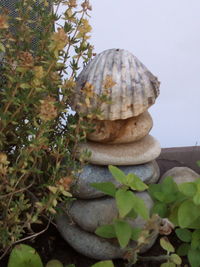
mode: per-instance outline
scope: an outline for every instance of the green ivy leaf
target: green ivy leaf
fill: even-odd
[[[114,224],[114,226],[117,238],[119,242],[121,248],[125,248],[128,244],[132,234],[132,228],[127,222],[120,220],[116,220]]]
[[[103,226],[98,227],[95,232],[95,234],[104,238],[112,238],[116,237],[116,235],[114,225],[101,225]]]
[[[21,245],[16,245],[12,251],[9,258],[8,267],[28,267],[26,266],[33,267],[43,267],[43,265],[41,259],[39,255],[34,248],[24,244],[19,244]]]
[[[189,200],[185,200],[180,206],[178,210],[178,222],[181,228],[185,228],[189,227],[191,223],[195,221],[200,215],[200,210],[198,206],[195,206],[193,202]]]
[[[143,191],[147,189],[149,187],[144,183],[143,183],[141,179],[137,176],[135,174],[129,173],[127,176],[127,185],[133,190],[139,191]]]
[[[191,247],[192,249],[196,249],[200,248],[200,229],[195,230],[192,234],[192,238]]]
[[[90,185],[96,189],[103,192],[104,193],[113,197],[115,197],[116,189],[113,183],[109,182],[103,182],[101,183],[91,183]]]
[[[167,213],[167,207],[166,203],[156,202],[153,207],[152,212],[152,214],[157,214],[162,218],[166,217]]]
[[[122,171],[118,168],[115,166],[110,165],[108,166],[109,170],[115,179],[120,183],[124,185],[126,185],[127,178],[126,177],[126,176],[123,171]]]
[[[191,182],[187,182],[189,183],[183,183],[178,185],[178,187],[181,193],[182,193],[186,196],[191,197],[195,195],[197,191],[197,188],[195,184]]]
[[[192,239],[192,233],[190,230],[186,229],[183,229],[179,228],[175,230],[175,232],[179,239],[184,242],[190,242]]]
[[[193,250],[195,249],[190,249],[188,252],[188,259],[191,266],[192,267],[199,267],[200,265],[200,251],[199,249]]]
[[[108,260],[109,261],[102,261],[95,264],[90,267],[114,267],[114,265],[112,261]]]
[[[176,254],[171,254],[170,256],[170,260],[177,265],[180,265],[182,263],[182,259]]]
[[[160,239],[160,244],[162,248],[168,252],[173,252],[171,253],[175,252],[175,250],[171,243],[169,241],[166,237],[164,237]]]
[[[131,210],[133,207],[134,202],[133,197],[133,193],[130,191],[125,191],[121,189],[117,190],[117,191],[115,196],[117,205],[119,212],[120,217],[122,218],[126,216]]]
[[[147,208],[145,203],[143,199],[139,197],[132,193],[133,201],[133,208],[138,215],[140,215],[143,219],[148,220],[149,218],[149,212],[148,208]]]
[[[180,256],[186,256],[187,255],[190,248],[190,244],[188,243],[184,243],[180,245],[177,250],[177,254]]]

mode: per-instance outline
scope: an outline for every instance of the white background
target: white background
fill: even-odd
[[[91,41],[95,47],[95,52],[98,53],[110,48],[120,48],[125,49],[131,52],[161,81],[160,94],[155,104],[149,110],[154,120],[154,124],[151,134],[159,140],[162,147],[171,147],[200,145],[199,100],[200,102],[200,0],[95,0],[91,0],[92,8],[91,16],[90,22],[93,28]]]

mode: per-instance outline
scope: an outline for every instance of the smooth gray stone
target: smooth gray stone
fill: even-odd
[[[116,179],[112,177],[112,175],[109,171],[107,166],[102,166],[89,164],[85,166],[84,166],[83,170],[77,178],[73,188],[73,195],[78,198],[85,199],[89,199],[101,197],[105,195],[104,193],[91,187],[90,183],[113,182],[118,188],[121,184],[115,180]],[[158,180],[160,175],[160,171],[158,165],[156,161],[153,161],[148,163],[140,165],[126,166],[116,166],[119,168],[127,175],[129,173],[133,173],[137,175],[144,182],[148,184],[151,183],[156,183]]]
[[[171,169],[164,173],[159,182],[161,183],[165,178],[169,176],[173,177],[174,181],[178,184],[188,182],[193,182],[197,179],[200,178],[200,174],[197,173],[191,169],[187,167],[175,167]]]
[[[72,220],[82,229],[86,231],[94,233],[97,227],[107,224],[111,224],[118,216],[118,211],[115,199],[111,197],[107,197],[105,198],[101,198],[93,200],[75,200],[72,204],[70,208],[66,211],[69,215]],[[153,201],[150,196],[147,192],[139,192],[135,194],[144,200],[145,203],[149,210],[153,207]],[[135,219],[128,219],[129,223],[134,227],[138,227],[143,228],[146,222],[146,221],[139,216]]]
[[[110,259],[123,258],[123,256],[126,251],[125,249],[121,249],[115,239],[106,239],[96,236],[95,234],[89,233],[83,230],[74,223],[66,213],[62,213],[64,214],[57,215],[56,220],[57,224],[57,228],[61,235],[75,250],[84,255],[91,258],[99,260],[106,260]],[[142,247],[140,252],[143,253],[150,249],[154,243],[158,235],[156,231],[150,242]],[[136,246],[136,242],[131,241],[128,247],[135,248]]]

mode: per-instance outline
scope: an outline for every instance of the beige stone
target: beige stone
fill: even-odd
[[[94,142],[88,141],[84,144],[79,144],[79,153],[80,153],[87,149],[87,150],[91,151],[92,154],[88,161],[93,164],[102,165],[134,165],[141,164],[152,161],[158,157],[161,151],[160,145],[158,141],[149,134],[142,139],[138,141],[130,143],[124,144],[102,144]],[[78,159],[79,154],[77,154]]]
[[[200,175],[191,169],[187,167],[174,167],[163,174],[159,182],[162,182],[165,178],[169,176],[173,177],[174,181],[178,184],[188,182],[193,182],[198,178],[200,178]]]
[[[131,142],[136,141],[141,139],[148,134],[151,129],[153,125],[153,121],[148,111],[147,111],[136,117],[132,117],[124,120],[117,120],[113,121],[105,120],[94,120],[93,122],[95,125],[95,131],[87,135],[87,139],[91,140],[92,141],[110,144],[128,143]]]

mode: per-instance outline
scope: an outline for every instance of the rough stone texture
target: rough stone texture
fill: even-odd
[[[95,124],[95,131],[87,134],[87,139],[97,142],[110,144],[114,144],[127,143],[139,140],[141,139],[148,134],[151,129],[153,125],[153,121],[150,114],[147,111],[136,117],[132,117],[125,120],[117,120],[113,121],[105,120],[96,120],[92,122]]]
[[[152,161],[158,157],[161,151],[160,145],[158,141],[149,134],[142,139],[138,141],[126,144],[112,144],[114,145],[108,144],[101,144],[94,142],[89,141],[84,144],[80,144],[79,148],[79,152],[83,152],[86,148],[87,149],[92,152],[92,156],[89,158],[89,162],[93,164],[102,165],[136,165],[141,164]],[[77,156],[78,158],[78,153]]]
[[[159,88],[160,84],[156,77],[133,55],[128,51],[121,49],[108,49],[97,55],[87,64],[79,75],[76,82],[77,84],[74,94],[71,100],[71,106],[75,111],[85,113],[86,116],[91,114],[91,109],[98,108],[102,111],[102,119],[107,120],[125,119],[131,117],[137,116],[153,105],[159,93]],[[91,100],[91,106],[79,104],[85,101],[86,95],[86,90],[84,88],[88,83],[93,86],[92,91],[95,96],[100,96],[106,92],[108,92],[108,96],[112,103],[100,103],[94,96]]]
[[[118,217],[118,212],[115,199],[111,197],[104,198],[100,198],[95,200],[77,200],[72,203],[72,205],[67,212],[72,220],[82,229],[89,232],[95,232],[96,228],[102,225],[107,224],[111,224],[114,219]],[[153,202],[151,198],[147,192],[136,193],[136,195],[144,200],[146,205],[150,211],[153,206]],[[139,216],[134,220],[129,219],[129,223],[134,227],[142,227],[145,225],[145,221]]]
[[[198,178],[200,178],[200,175],[191,169],[187,167],[175,167],[169,170],[165,173],[164,173],[159,182],[162,182],[164,179],[165,178],[169,176],[173,177],[174,181],[178,184],[186,182],[192,182],[196,180]]]
[[[74,183],[73,191],[73,195],[76,197],[83,199],[89,199],[101,197],[105,195],[104,193],[90,186],[90,183],[113,182],[118,188],[120,184],[112,175],[109,171],[107,166],[100,166],[91,164],[87,164],[89,165],[84,166],[83,171],[77,177],[75,185]],[[156,161],[152,161],[145,164],[140,165],[126,166],[116,166],[119,168],[127,175],[129,173],[133,173],[139,177],[142,181],[148,184],[157,182],[160,174],[158,165]]]

